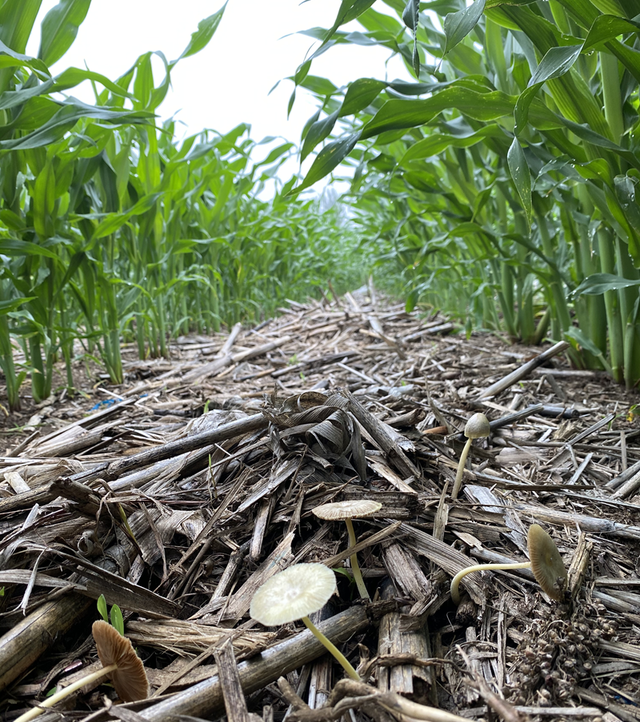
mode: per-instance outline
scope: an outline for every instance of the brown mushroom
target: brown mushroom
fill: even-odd
[[[558,601],[563,599],[567,581],[567,573],[558,550],[553,540],[548,533],[537,524],[532,524],[529,529],[527,541],[528,541],[529,562],[499,564],[480,564],[467,567],[456,574],[452,580],[450,590],[452,599],[456,605],[460,602],[460,597],[458,589],[460,581],[465,575],[475,571],[492,570],[502,570],[530,568],[543,591],[550,597]]]
[[[360,518],[370,516],[382,508],[382,504],[373,500],[362,499],[328,503],[312,509],[312,513],[323,520],[344,520],[347,526],[350,548],[356,545],[356,536],[351,518]],[[350,557],[352,571],[361,598],[371,600],[363,579],[359,566],[356,553],[352,553]]]
[[[123,636],[112,626],[101,619],[93,623],[92,630],[98,655],[103,667],[69,685],[20,716],[15,722],[26,722],[38,716],[44,711],[81,688],[108,675],[117,693],[123,701],[128,702],[144,699],[148,694],[148,682],[143,663],[137,655],[129,639]]]

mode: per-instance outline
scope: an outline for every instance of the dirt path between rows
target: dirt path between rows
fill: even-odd
[[[562,346],[527,349],[486,333],[464,338],[446,318],[409,313],[365,289],[334,302],[290,303],[279,317],[247,330],[238,327],[214,337],[184,337],[171,343],[172,360],[126,361],[127,384],[117,387],[95,377],[80,396],[64,397],[5,419],[0,444],[0,694],[0,713],[7,721],[98,664],[90,631],[100,593],[123,610],[126,630],[146,666],[152,698],[114,707],[114,688],[96,683],[67,702],[66,719],[215,719],[227,712],[231,722],[255,718],[315,722],[351,715],[351,720],[415,719],[434,706],[465,718],[519,720],[640,720],[640,509],[637,504],[640,476],[639,395],[616,386],[603,373],[570,369]],[[323,563],[336,570],[338,592],[315,618],[358,670],[361,682],[350,681],[299,622],[266,629],[248,617],[255,590],[276,573],[299,562]],[[529,569],[475,573],[463,578],[460,606],[451,602],[450,579],[463,567],[484,562],[527,561],[527,529],[536,522],[552,535],[567,570],[566,588],[557,602],[542,592]],[[345,524],[318,519],[311,510],[328,502],[366,498],[381,503],[376,514],[355,522],[358,558],[372,602],[361,599],[353,580]],[[474,440],[457,500],[451,494],[468,418],[481,411],[491,422],[491,437]],[[218,666],[233,669],[236,660],[238,675],[218,675]]]

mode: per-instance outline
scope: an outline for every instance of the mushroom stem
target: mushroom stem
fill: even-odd
[[[451,583],[450,592],[453,602],[457,605],[460,601],[460,595],[458,589],[461,579],[466,575],[473,572],[487,570],[501,570],[520,569],[531,568],[531,562],[523,562],[519,563],[494,563],[474,565],[463,569],[454,576]]]
[[[472,442],[472,438],[468,438],[461,454],[457,470],[457,472],[451,496],[452,500],[456,500],[462,484],[462,482],[464,469]]]
[[[349,676],[356,681],[361,681],[360,677],[356,671],[347,659],[335,646],[310,620],[306,615],[301,619],[307,627],[318,640],[333,656],[341,665]]]
[[[65,687],[33,708],[24,713],[15,720],[15,722],[27,722],[43,713],[45,709],[51,707],[68,696],[85,686],[109,674],[117,669],[119,665],[115,664],[104,667],[77,680],[73,683]]]
[[[357,554],[353,553],[350,557],[351,566],[354,578],[361,598],[366,599],[370,601],[371,599],[363,579],[357,559]],[[345,521],[348,529],[349,545],[351,547],[355,546],[356,542],[356,536],[352,521],[350,518],[346,518]]]

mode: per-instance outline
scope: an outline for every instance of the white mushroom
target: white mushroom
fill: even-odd
[[[352,679],[360,681],[360,677],[346,658],[320,630],[309,620],[308,616],[322,608],[336,590],[335,573],[323,564],[307,563],[293,565],[271,577],[258,589],[252,599],[250,607],[250,617],[267,626],[275,626],[301,620],[314,635],[342,666]]]
[[[456,476],[451,496],[454,501],[456,499],[460,490],[462,483],[464,468],[473,439],[489,437],[490,433],[490,425],[486,416],[481,413],[476,413],[469,418],[464,430],[464,435],[468,438],[463,450],[459,462]]]

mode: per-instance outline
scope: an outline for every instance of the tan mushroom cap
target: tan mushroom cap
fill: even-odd
[[[312,509],[312,513],[323,520],[342,520],[350,518],[362,518],[374,514],[382,508],[382,503],[362,498],[361,500],[350,500],[325,504]]]
[[[137,655],[129,639],[123,636],[112,626],[103,620],[97,620],[92,627],[92,632],[100,661],[104,667],[117,663],[117,669],[110,673],[109,677],[120,698],[126,702],[130,702],[144,699],[148,696],[149,686],[143,663]]]
[[[532,571],[541,588],[552,598],[558,601],[562,601],[567,582],[567,573],[559,552],[551,536],[538,524],[532,524],[528,532],[528,548]]]
[[[468,420],[464,430],[464,435],[469,439],[475,439],[488,437],[491,433],[489,421],[485,415],[481,413],[475,413]]]
[[[257,591],[252,599],[250,607],[250,617],[267,626],[276,626],[298,620],[322,608],[336,590],[335,574],[329,567],[318,563],[302,563],[291,566],[268,579]]]

